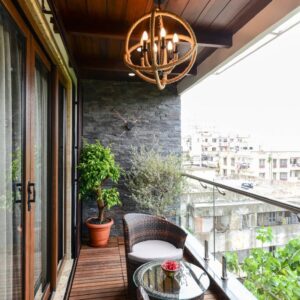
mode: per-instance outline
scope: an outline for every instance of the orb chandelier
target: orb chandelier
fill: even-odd
[[[194,33],[190,25],[184,20],[178,16],[172,13],[160,10],[160,4],[158,8],[154,8],[152,12],[143,16],[132,25],[127,34],[125,42],[125,46],[124,63],[131,69],[141,78],[147,82],[157,85],[159,90],[163,90],[167,84],[173,83],[183,78],[191,69],[195,61],[197,54],[197,41]],[[183,63],[183,68],[175,73],[175,68]],[[136,37],[135,31],[139,32],[143,31],[141,36]],[[168,33],[167,28],[172,29]],[[179,32],[171,28],[176,28]]]

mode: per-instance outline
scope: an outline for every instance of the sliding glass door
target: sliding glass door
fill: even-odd
[[[50,69],[50,64],[45,55],[36,42],[24,23],[17,17],[16,24],[13,18],[0,3],[0,299],[10,300],[15,299],[41,299],[49,282],[51,254],[49,250],[50,242],[49,225],[50,205],[49,196],[51,155],[49,139],[50,135],[50,95],[49,91]],[[14,9],[8,8],[12,11],[17,15]]]
[[[60,131],[59,142],[58,165],[58,175],[60,179],[58,185],[58,264],[62,263],[65,253],[65,240],[66,230],[65,226],[66,198],[66,187],[65,189],[66,183],[66,106],[65,89],[64,87],[60,82],[59,87],[59,118],[58,122]]]
[[[23,250],[24,220],[23,216],[24,204],[23,189],[25,185],[23,174],[24,148],[24,81],[25,59],[25,39],[0,4],[0,299],[23,299],[23,277],[24,272],[23,259]]]
[[[66,207],[66,122],[66,102],[65,77],[56,66],[52,65],[42,45],[36,40],[36,36],[27,25],[11,0],[0,1],[0,300],[34,300],[46,299],[50,296],[50,292],[56,288],[57,282],[58,270],[66,252],[66,227],[65,223]]]
[[[32,110],[33,114],[32,118],[34,126],[33,147],[33,161],[32,159],[34,174],[32,174],[35,197],[35,201],[32,206],[34,217],[34,283],[35,299],[39,299],[42,297],[45,287],[48,282],[48,271],[49,267],[48,260],[49,236],[48,223],[49,207],[48,203],[49,193],[49,157],[49,130],[48,126],[49,106],[49,71],[40,59],[36,56],[35,63],[35,73],[34,98]]]

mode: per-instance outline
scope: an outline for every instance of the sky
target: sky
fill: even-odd
[[[262,146],[264,150],[283,151],[300,151],[300,26],[299,24],[280,36],[219,75],[212,74],[181,96],[182,102],[182,132],[183,136],[190,131],[191,127],[197,125],[204,128],[213,126],[222,133],[245,134],[251,136],[253,141]]]

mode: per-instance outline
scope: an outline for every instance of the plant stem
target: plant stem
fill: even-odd
[[[97,199],[98,213],[98,217],[100,224],[102,224],[104,220],[104,214],[105,206],[104,202],[102,198],[102,189],[99,187],[97,190]]]

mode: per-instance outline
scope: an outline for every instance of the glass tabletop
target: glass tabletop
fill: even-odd
[[[181,267],[179,272],[173,277],[167,277],[161,267],[161,262],[154,262],[145,263],[136,270],[133,276],[133,279],[136,286],[142,286],[151,298],[162,299],[172,299],[187,300],[196,298],[200,296],[208,289],[210,282],[208,277],[204,270],[192,264],[182,261],[180,263]]]

